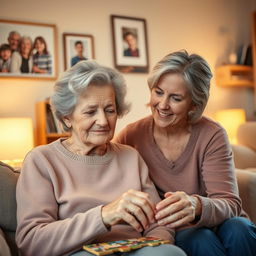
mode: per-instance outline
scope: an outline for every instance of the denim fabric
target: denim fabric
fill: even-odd
[[[214,231],[209,228],[191,228],[184,230],[178,231],[176,234],[176,245],[181,248],[186,252],[188,256],[239,256],[243,255],[250,256],[256,256],[256,226],[252,222],[245,218],[241,217],[235,217],[229,219],[225,221]]]

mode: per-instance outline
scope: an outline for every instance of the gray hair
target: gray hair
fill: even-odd
[[[11,36],[16,35],[21,36],[19,32],[17,31],[12,31],[10,32],[9,33],[8,38],[13,37]]]
[[[25,36],[27,35],[23,36],[22,36],[20,40],[19,45],[20,47],[19,52],[22,53],[22,51],[21,46],[24,41],[28,40],[30,43],[31,47],[29,55],[31,55],[31,54],[33,50],[33,42],[30,36]]]
[[[71,130],[64,124],[63,117],[67,116],[73,113],[76,106],[78,97],[84,92],[88,86],[92,84],[97,85],[102,85],[111,84],[115,92],[115,97],[117,109],[117,115],[119,118],[129,112],[130,104],[125,103],[126,88],[126,84],[121,74],[115,70],[107,67],[102,66],[98,64],[94,61],[81,61],[63,73],[63,74],[55,84],[54,89],[54,93],[50,100],[51,106],[55,114],[58,119],[62,124],[65,131]]]
[[[200,55],[194,54],[189,55],[186,50],[184,50],[171,53],[166,56],[156,64],[151,73],[148,79],[148,85],[151,90],[158,85],[159,81],[164,75],[172,73],[179,74],[183,77],[188,89],[192,100],[192,104],[194,105],[196,109],[188,113],[188,119],[190,123],[195,123],[200,119],[208,101],[209,95],[210,85],[210,81],[212,77],[212,73],[208,64]]]

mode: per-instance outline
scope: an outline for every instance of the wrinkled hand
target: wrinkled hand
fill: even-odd
[[[169,192],[165,193],[165,199],[160,202],[156,205],[157,213],[155,217],[159,225],[164,225],[172,228],[176,228],[189,223],[195,220],[195,217],[201,214],[201,202],[197,197],[188,195],[184,192],[178,191],[173,193]]]
[[[129,190],[123,194],[116,200],[102,207],[102,218],[104,223],[107,227],[112,226],[119,223],[125,222],[132,226],[136,231],[140,232],[149,227],[150,223],[154,223],[155,221],[154,217],[155,213],[155,205],[151,201],[148,194],[143,192],[133,190]]]

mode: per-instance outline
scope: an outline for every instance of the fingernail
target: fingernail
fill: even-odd
[[[160,216],[160,214],[156,214],[155,217],[157,220]]]

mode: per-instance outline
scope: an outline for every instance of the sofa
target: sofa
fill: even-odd
[[[232,145],[237,177],[240,196],[242,199],[243,207],[253,221],[256,223],[256,122],[247,122],[239,127],[237,137],[239,144],[237,145]],[[16,184],[20,173],[9,166],[0,162],[0,256],[18,256],[18,251],[15,242],[16,218]]]
[[[256,223],[256,124],[255,120],[250,122],[247,122],[239,126],[237,133],[237,144],[232,146],[234,161],[236,169],[236,173],[238,184],[240,196],[242,199],[243,208],[248,214],[253,222]]]
[[[18,251],[15,242],[15,232],[17,223],[16,222],[16,184],[19,176],[19,172],[14,170],[13,168],[1,162],[0,163],[0,256],[7,256],[11,255],[14,256],[18,255]]]

